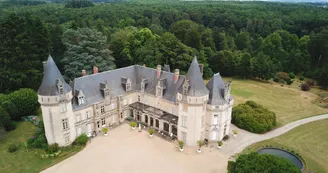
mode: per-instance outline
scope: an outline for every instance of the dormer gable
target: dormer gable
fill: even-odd
[[[58,78],[57,77],[56,83],[58,92],[60,95],[64,94],[63,82]]]
[[[129,78],[123,77],[121,79],[121,83],[124,90],[127,91],[131,91],[131,80]]]
[[[147,88],[148,84],[148,79],[147,78],[143,78],[141,82],[141,92],[145,92],[143,91]]]

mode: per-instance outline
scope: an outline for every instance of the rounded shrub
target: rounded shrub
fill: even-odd
[[[276,116],[274,112],[270,111],[262,106],[258,104],[253,101],[247,101],[246,103],[238,105],[237,107],[233,108],[232,115],[232,123],[236,125],[238,127],[254,133],[264,133],[270,130],[276,126]]]
[[[88,136],[84,133],[79,136],[77,137],[79,138],[77,138],[75,143],[79,145],[85,145],[88,141]]]
[[[286,81],[288,85],[291,85],[293,82],[293,80],[289,79]]]
[[[289,77],[288,73],[284,72],[279,72],[276,74],[276,78],[282,79],[282,80],[286,81],[291,78]]]
[[[289,73],[288,74],[291,79],[293,79],[297,76],[292,72],[291,72]]]
[[[303,81],[305,78],[302,76],[300,76],[299,79],[301,81]]]
[[[309,91],[310,89],[310,85],[308,83],[305,83],[301,84],[301,90],[305,91]]]
[[[18,146],[17,144],[10,144],[8,148],[8,152],[12,153],[17,151],[19,147]]]

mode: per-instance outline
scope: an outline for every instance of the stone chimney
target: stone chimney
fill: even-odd
[[[157,65],[157,69],[156,72],[157,70],[156,74],[157,78],[159,78],[161,73],[161,65]]]
[[[203,69],[204,65],[203,64],[199,64],[200,71],[202,76],[203,76]]]
[[[176,83],[178,81],[179,77],[179,69],[175,69],[174,76],[174,83]]]
[[[93,69],[93,74],[97,74],[98,72],[98,67],[94,66]]]

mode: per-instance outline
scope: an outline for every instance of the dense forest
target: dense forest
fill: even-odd
[[[0,3],[0,93],[8,93],[23,87],[38,89],[42,75],[42,62],[51,54],[68,82],[81,75],[81,70],[85,69],[90,74],[93,66],[98,66],[100,71],[123,67],[134,64],[145,65],[149,67],[154,67],[158,64],[169,64],[172,69],[179,68],[182,73],[186,72],[193,57],[197,55],[199,62],[204,63],[204,76],[209,79],[213,74],[219,72],[224,76],[240,76],[246,78],[257,78],[268,80],[274,77],[277,72],[292,72],[299,75],[316,79],[321,87],[328,87],[328,9],[306,4],[276,3],[260,2],[181,2],[167,1],[163,2],[145,1],[121,1],[115,0],[98,3],[93,3],[89,1],[61,1],[7,1]]]

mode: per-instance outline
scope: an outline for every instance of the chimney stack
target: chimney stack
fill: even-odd
[[[174,83],[176,83],[178,81],[179,77],[179,69],[175,69],[174,76]]]
[[[203,69],[204,65],[203,64],[199,64],[200,71],[202,76],[203,76]]]
[[[82,70],[82,76],[86,76],[86,70]]]
[[[161,71],[161,65],[157,65],[157,73],[156,74],[158,75],[156,75],[158,79],[160,77]]]
[[[93,69],[93,74],[97,74],[98,72],[98,67],[94,66]]]

